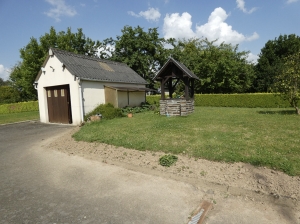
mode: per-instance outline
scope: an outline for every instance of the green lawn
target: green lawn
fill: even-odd
[[[296,115],[293,109],[231,108],[209,107],[196,107],[195,112],[187,117],[169,117],[156,115],[152,112],[148,112],[139,114],[134,114],[134,118],[121,118],[110,120],[105,120],[85,125],[73,136],[76,140],[80,140],[92,142],[96,141],[118,146],[122,146],[139,150],[164,151],[162,152],[177,154],[183,152],[195,158],[204,158],[209,160],[231,162],[244,162],[259,166],[265,166],[283,171],[290,175],[300,175],[300,116]]]
[[[31,111],[29,112],[12,113],[8,114],[0,114],[0,124],[12,123],[17,122],[29,120],[34,120],[39,119],[39,111]]]

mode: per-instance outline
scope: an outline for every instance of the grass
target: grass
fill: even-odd
[[[167,153],[176,154],[183,153],[196,158],[202,158],[215,161],[234,162],[243,162],[252,164],[258,166],[264,166],[283,171],[290,175],[300,175],[300,116],[296,115],[293,109],[232,108],[210,107],[196,107],[194,113],[186,117],[168,117],[156,115],[152,112],[148,112],[139,114],[135,114],[133,118],[120,118],[92,123],[84,126],[73,137],[77,140],[92,142],[101,142],[117,146],[122,146],[139,150],[161,151]]]
[[[18,122],[28,120],[32,120],[39,119],[39,111],[31,111],[29,112],[12,113],[8,114],[0,114],[0,124],[4,124]]]

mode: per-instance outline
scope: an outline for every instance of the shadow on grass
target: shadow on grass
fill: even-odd
[[[287,110],[283,110],[273,111],[264,110],[262,111],[258,111],[257,113],[262,114],[269,114],[273,115],[271,114],[287,115],[295,115],[297,114],[295,110],[291,109]]]

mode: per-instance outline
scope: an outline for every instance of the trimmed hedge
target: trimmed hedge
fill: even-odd
[[[4,104],[0,105],[0,114],[18,113],[20,112],[33,111],[37,111],[39,110],[38,101],[30,101],[26,102],[22,102],[9,104]]]
[[[200,106],[223,107],[234,107],[255,108],[259,107],[262,108],[283,108],[290,107],[289,101],[285,101],[279,97],[273,94],[269,93],[252,93],[250,94],[195,94],[195,106]],[[148,104],[159,104],[160,95],[152,95],[146,97]]]

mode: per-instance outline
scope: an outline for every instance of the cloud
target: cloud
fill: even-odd
[[[287,4],[289,4],[294,3],[300,1],[298,0],[287,0]]]
[[[257,63],[259,56],[254,54],[250,52],[248,55],[247,60],[248,61],[252,63],[257,64]]]
[[[245,7],[245,1],[243,0],[236,0],[237,6],[239,9],[245,13],[251,14],[252,13],[258,9],[255,7],[251,8],[253,9],[247,10]],[[296,1],[294,0],[293,0],[291,1]]]
[[[209,17],[208,22],[203,25],[196,25],[195,31],[193,31],[192,26],[192,16],[186,12],[181,15],[181,17],[179,13],[167,14],[164,19],[163,32],[165,38],[200,38],[204,37],[211,41],[218,39],[216,43],[219,44],[223,42],[228,43],[234,44],[238,44],[245,41],[252,41],[258,39],[259,35],[255,32],[250,36],[248,37],[239,32],[235,30],[229,25],[225,22],[229,15],[227,14],[225,10],[219,7],[214,10]]]
[[[7,80],[9,77],[10,72],[12,72],[7,68],[3,66],[5,65],[0,64],[0,78],[4,79],[2,80]]]
[[[170,15],[168,13],[164,19],[164,23],[163,28],[164,36],[166,39],[171,38],[191,38],[195,37],[195,34],[192,29],[192,23],[191,19],[192,17],[189,13],[185,12],[181,14],[183,15],[181,17],[179,13],[174,13]]]
[[[77,14],[76,10],[71,7],[72,6],[66,5],[64,0],[44,0],[53,6],[49,11],[44,13],[45,14],[49,17],[54,18],[56,21],[57,22],[61,21],[60,17],[63,16],[72,17],[76,15]]]
[[[138,17],[142,17],[149,21],[158,21],[161,15],[158,9],[156,8],[157,9],[151,8],[150,8],[146,11],[142,11],[137,14],[132,11],[129,11],[128,14],[132,16]]]

